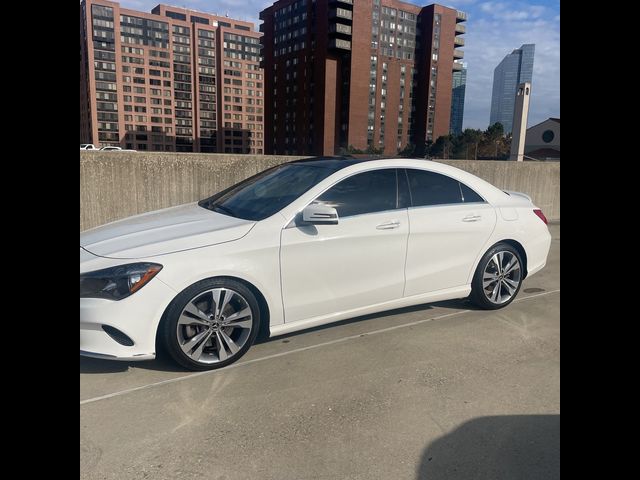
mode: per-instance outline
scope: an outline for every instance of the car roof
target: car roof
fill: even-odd
[[[361,157],[357,158],[346,156],[339,157],[315,157],[289,162],[291,164],[302,164],[333,169],[333,173],[346,169],[346,173],[354,173],[368,169],[391,168],[422,169],[450,176],[464,183],[468,186],[476,190],[485,198],[494,203],[500,203],[510,199],[508,195],[492,184],[468,172],[454,166],[421,158],[391,157]]]
[[[336,171],[349,166],[366,161],[370,160],[372,159],[367,159],[355,158],[347,156],[340,156],[336,157],[313,157],[296,160],[287,163],[296,165],[299,164],[307,166],[311,166],[332,169],[330,170]]]

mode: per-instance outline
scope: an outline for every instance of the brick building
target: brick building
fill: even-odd
[[[260,33],[256,32],[252,23],[178,7],[158,5],[149,13],[121,8],[118,3],[105,0],[83,0],[80,5],[80,142],[101,145],[117,145],[138,150],[198,152],[264,153],[264,120],[263,73],[260,67]]]
[[[260,13],[265,77],[265,153],[332,155],[355,149],[372,152],[382,150],[387,154],[395,154],[411,143],[420,153],[427,143],[449,133],[450,125],[453,71],[462,70],[462,65],[454,60],[463,58],[463,52],[457,48],[463,46],[466,14],[437,4],[422,7],[395,0],[280,0]]]

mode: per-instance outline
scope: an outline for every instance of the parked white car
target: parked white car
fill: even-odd
[[[92,144],[80,144],[80,150],[99,150]]]
[[[546,263],[551,241],[544,215],[525,194],[507,193],[471,174],[450,166],[424,160],[394,159],[363,161],[348,159],[311,159],[284,164],[263,172],[202,201],[130,217],[82,233],[80,253],[80,349],[82,355],[119,360],[154,359],[158,348],[163,348],[182,366],[195,370],[219,368],[238,360],[250,347],[260,331],[275,336],[352,317],[424,303],[470,296],[476,304],[485,309],[503,308],[513,301],[525,277],[537,273]]]

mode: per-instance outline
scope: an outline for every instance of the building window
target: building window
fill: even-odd
[[[547,130],[543,132],[542,137],[542,138],[545,143],[549,143],[553,141],[555,137],[555,135],[553,131],[551,130]]]

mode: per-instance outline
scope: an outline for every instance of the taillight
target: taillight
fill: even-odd
[[[533,212],[546,224],[548,224],[547,218],[545,216],[542,211],[543,210],[538,209],[534,209]]]

